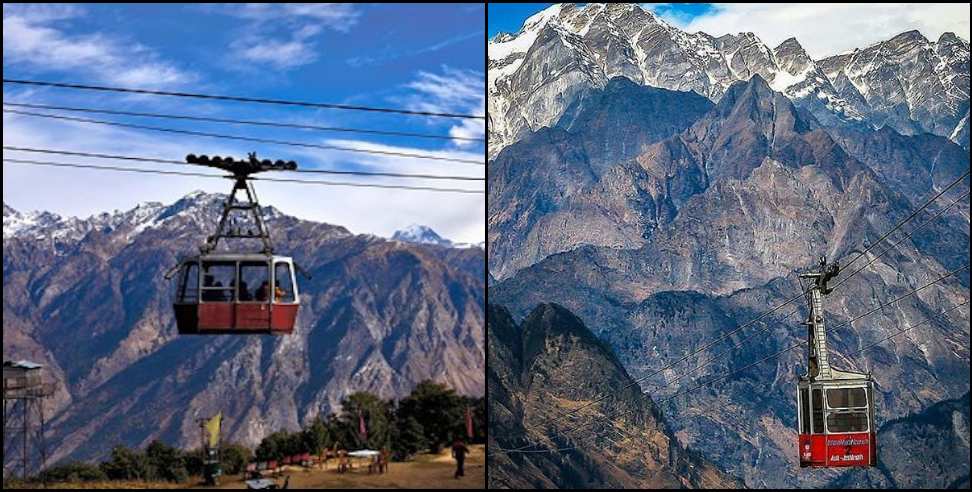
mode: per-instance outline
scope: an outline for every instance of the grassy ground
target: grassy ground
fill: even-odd
[[[403,463],[391,462],[386,474],[367,474],[367,467],[361,468],[356,466],[353,472],[339,474],[331,464],[328,470],[306,470],[294,468],[281,474],[278,482],[282,485],[284,476],[290,475],[290,489],[346,488],[470,488],[481,489],[485,488],[485,453],[483,445],[470,446],[471,453],[467,457],[465,467],[465,477],[455,480],[455,462],[447,449],[438,455],[419,455],[412,461]],[[223,477],[220,488],[229,489],[246,489],[241,477]]]
[[[280,475],[278,481],[282,486],[285,476],[290,475],[290,489],[351,488],[456,488],[485,489],[485,447],[481,445],[472,445],[465,464],[465,478],[454,479],[455,463],[447,449],[438,455],[423,454],[408,462],[390,464],[386,474],[368,474],[366,464],[363,468],[356,465],[352,472],[339,474],[331,463],[326,470],[306,470],[292,466]],[[75,489],[157,489],[202,488],[197,477],[194,482],[185,484],[151,483],[128,481],[50,484],[48,488]],[[241,476],[223,476],[219,489],[246,489]]]
[[[105,482],[65,483],[51,483],[46,486],[50,489],[85,489],[92,490],[115,489],[179,489],[186,488],[187,484],[145,482],[133,481],[107,481]],[[13,483],[8,487],[11,489],[39,489],[43,488],[41,484],[31,483],[33,484]]]

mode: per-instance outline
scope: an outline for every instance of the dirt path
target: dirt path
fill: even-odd
[[[471,453],[467,458],[465,466],[465,477],[458,480],[454,479],[455,463],[448,450],[438,455],[419,455],[413,461],[402,463],[392,462],[386,474],[368,474],[366,467],[362,469],[356,466],[353,472],[340,474],[330,464],[327,470],[303,470],[295,468],[281,474],[279,482],[283,484],[283,477],[290,475],[290,489],[351,488],[460,488],[481,489],[485,488],[485,466],[484,445],[470,446]],[[246,487],[239,476],[223,477],[220,489],[245,489]]]

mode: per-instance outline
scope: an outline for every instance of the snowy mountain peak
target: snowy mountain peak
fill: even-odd
[[[423,244],[431,244],[449,247],[453,246],[452,241],[443,238],[430,228],[423,225],[413,224],[403,229],[395,232],[392,239],[398,241]]]
[[[638,4],[589,4],[556,4],[530,16],[517,33],[497,35],[488,43],[489,159],[530,132],[556,125],[572,102],[592,90],[602,89],[612,77],[623,76],[637,84],[698,93],[717,103],[734,82],[747,80],[756,74],[826,126],[866,124],[875,127],[889,125],[905,135],[928,132],[947,137],[953,133],[969,105],[968,43],[948,32],[932,43],[918,31],[905,32],[869,47],[817,60],[809,56],[797,39],[790,37],[771,50],[754,32],[742,32],[715,37],[702,32],[689,33],[667,23]]]

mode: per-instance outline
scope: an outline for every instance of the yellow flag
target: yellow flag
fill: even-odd
[[[219,436],[221,421],[221,412],[220,412],[212,418],[207,421],[205,425],[207,431],[209,435],[209,448],[214,449],[218,446],[219,440]]]

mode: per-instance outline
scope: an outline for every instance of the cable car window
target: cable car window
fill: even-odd
[[[236,270],[236,264],[233,262],[203,262],[203,271],[202,300],[205,302],[229,302],[233,301],[234,297]]]
[[[829,408],[863,408],[867,406],[866,392],[864,388],[834,388],[827,390],[827,401]]]
[[[295,293],[292,278],[290,265],[286,263],[281,262],[275,264],[275,275],[276,295],[275,302],[286,303],[295,303]]]
[[[241,262],[240,268],[239,301],[244,302],[248,302],[259,301],[266,302],[269,285],[269,264],[266,262]]]
[[[810,404],[809,400],[808,389],[804,388],[800,390],[800,400],[801,408],[800,417],[801,423],[800,421],[801,434],[810,434]]]
[[[813,433],[824,433],[823,403],[822,398],[822,391],[818,388],[812,389],[812,413]]]
[[[197,263],[190,263],[184,267],[181,282],[179,289],[177,302],[184,303],[195,303],[198,301],[199,289],[199,277],[198,279],[199,269]]]
[[[829,413],[827,417],[827,423],[828,431],[833,433],[842,432],[866,432],[868,429],[868,423],[867,412],[859,411],[861,412],[845,412]]]

